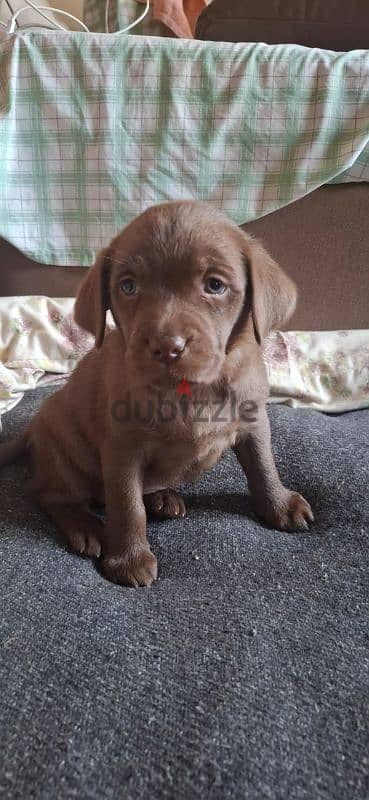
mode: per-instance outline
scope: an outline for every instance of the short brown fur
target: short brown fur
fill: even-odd
[[[184,500],[173,490],[179,483],[190,481],[215,464],[225,449],[232,446],[245,473],[256,513],[271,526],[283,530],[306,530],[313,518],[309,503],[300,495],[285,488],[278,477],[271,450],[269,424],[265,405],[269,393],[261,343],[270,330],[282,326],[295,309],[296,287],[258,243],[205,204],[188,202],[153,206],[135,220],[102,251],[81,285],[74,314],[79,325],[95,334],[96,346],[84,357],[64,387],[46,400],[28,428],[26,441],[31,460],[33,491],[39,504],[59,526],[72,550],[100,559],[102,571],[108,579],[128,586],[149,586],[157,576],[157,563],[146,538],[146,511],[161,517],[176,517],[185,515]],[[88,508],[92,500],[106,503],[105,526]],[[105,333],[105,316],[110,308],[117,328]],[[214,418],[220,403],[224,403],[222,421]],[[226,290],[212,292],[219,282]],[[152,416],[147,413],[151,400]],[[239,408],[248,409],[240,416]]]

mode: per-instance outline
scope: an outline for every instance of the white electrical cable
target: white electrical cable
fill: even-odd
[[[6,7],[7,5],[8,11],[9,11],[11,16],[13,15],[14,11],[14,10],[9,1],[10,0],[4,0]]]
[[[123,29],[116,33],[126,33],[140,23],[145,17],[148,13],[150,8],[150,0],[146,0],[146,5],[144,10],[142,14],[135,20]],[[106,0],[105,11],[105,32],[110,34],[109,27],[109,12],[110,0]]]
[[[33,3],[32,0],[25,0],[26,5],[22,7],[12,15],[10,22],[6,26],[10,34],[14,33],[18,18],[21,13],[29,9],[29,6],[54,27],[65,32],[69,32],[70,30],[57,22],[45,13],[43,12],[46,10],[52,11],[54,13],[58,13],[74,20],[78,24],[82,26],[83,30],[89,33],[89,30],[83,22],[70,13],[58,8],[51,8],[48,6],[38,6]]]
[[[9,34],[13,34],[15,30],[17,21],[21,13],[28,10],[30,6],[27,5],[20,8],[12,17],[8,26],[8,30]],[[61,30],[65,31],[66,29],[62,26],[57,23],[37,8],[36,10],[42,18],[46,19],[50,23],[54,26]]]
[[[82,27],[85,32],[90,33],[89,29],[82,20],[81,20],[70,13],[58,8],[52,7],[52,9],[51,9],[53,13],[61,14],[71,19]],[[43,9],[48,8],[50,7],[41,6],[37,6],[37,9]],[[26,0],[26,2],[30,3],[30,0]],[[63,29],[66,30],[71,30],[69,29]]]
[[[70,13],[58,8],[34,4],[31,0],[23,0],[27,4],[13,13],[10,20],[7,24],[1,21],[0,23],[10,34],[14,33],[15,29],[18,24],[17,20],[21,13],[31,8],[43,18],[47,20],[52,26],[64,32],[71,31],[43,12],[48,11],[66,16],[81,26],[84,31],[88,33],[90,32],[86,24]],[[150,0],[146,0],[145,8],[142,14],[136,19],[117,33],[126,33],[140,23],[146,16],[150,9]],[[110,34],[109,27],[109,16],[110,0],[106,0],[105,7],[105,32]],[[5,0],[9,10],[13,11],[8,0]]]

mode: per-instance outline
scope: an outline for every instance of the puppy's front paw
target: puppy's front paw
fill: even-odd
[[[157,560],[148,547],[144,548],[132,548],[117,556],[104,556],[101,562],[101,568],[104,575],[107,579],[115,583],[136,588],[142,586],[148,588],[157,577]]]
[[[160,491],[145,495],[144,498],[145,506],[147,510],[154,518],[161,519],[173,519],[186,516],[186,509],[183,497],[173,490],[168,489],[166,490]]]
[[[101,553],[101,543],[103,535],[103,523],[94,515],[80,510],[76,510],[71,518],[68,519],[69,524],[64,531],[70,549],[79,554],[85,556],[92,558],[99,558]]]
[[[71,550],[81,555],[93,558],[99,558],[101,551],[101,545],[99,539],[92,533],[77,530],[75,531],[69,531],[67,535],[67,541]]]
[[[313,512],[309,504],[303,496],[296,492],[290,491],[286,489],[282,497],[274,502],[267,501],[264,507],[259,506],[256,510],[258,515],[262,519],[270,526],[279,530],[291,532],[298,531],[308,531],[310,522],[311,524],[314,520]]]

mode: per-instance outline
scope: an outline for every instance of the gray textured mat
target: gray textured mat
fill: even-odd
[[[17,463],[0,474],[0,605],[1,609],[0,792],[1,798],[164,800],[248,800],[300,798],[343,800],[368,798],[369,788],[369,557],[368,548],[369,526],[369,410],[332,418],[308,411],[274,407],[270,411],[277,462],[284,481],[305,494],[317,514],[312,535],[279,534],[265,529],[248,515],[241,471],[231,453],[190,492],[189,516],[183,520],[150,525],[150,541],[159,560],[160,580],[153,588],[135,591],[108,584],[91,563],[67,552],[56,539],[51,525],[24,497],[25,466]],[[42,398],[41,391],[27,396],[5,426],[4,437],[21,428]]]

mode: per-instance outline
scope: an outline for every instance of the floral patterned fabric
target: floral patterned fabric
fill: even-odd
[[[335,413],[359,409],[369,406],[369,330],[351,330],[328,332],[275,332],[267,340],[264,347],[264,356],[267,364],[271,394],[271,401],[286,402],[292,406],[305,406],[326,412]]]
[[[74,368],[78,361],[93,344],[93,338],[77,326],[73,318],[74,297],[56,300],[45,297],[28,297],[0,298],[0,415],[12,409],[21,399],[26,390],[64,379]]]
[[[369,406],[369,330],[328,332],[275,332],[267,339],[264,348],[264,357],[267,365],[271,394],[271,402],[286,402],[294,406],[304,406],[327,412],[336,413]],[[62,380],[73,370],[79,360],[93,345],[93,337],[79,328],[73,318],[74,298],[55,299],[39,296],[0,298],[0,415],[12,409],[28,389]]]

